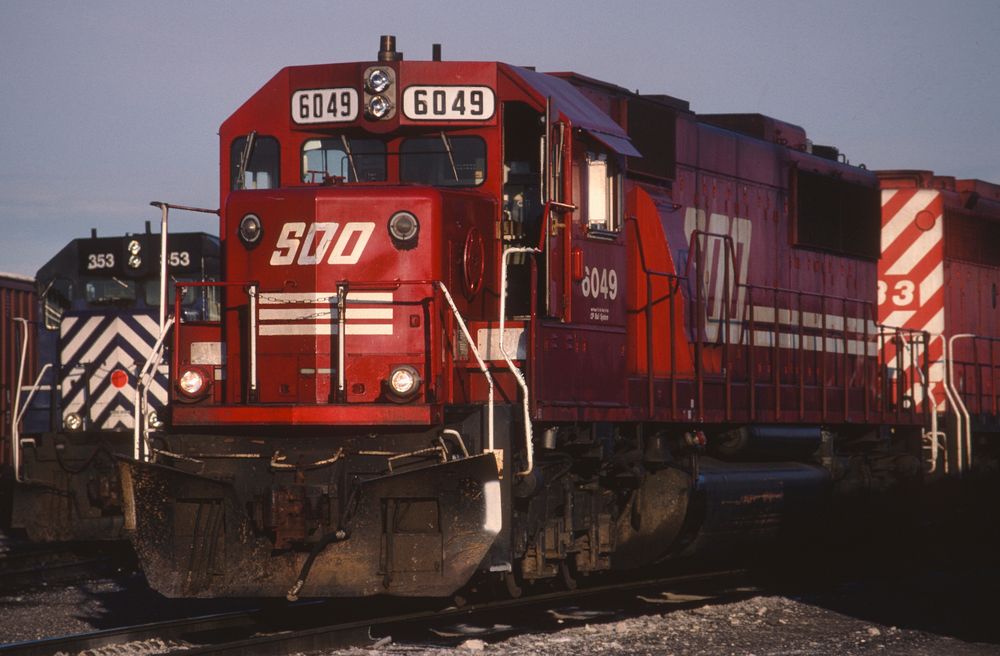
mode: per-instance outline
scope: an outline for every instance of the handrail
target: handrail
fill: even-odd
[[[956,418],[958,451],[957,456],[960,474],[966,469],[971,469],[972,463],[971,417],[964,402],[961,397],[954,380],[954,342],[959,339],[976,338],[976,334],[968,333],[961,333],[949,337],[945,351],[946,363],[946,391],[950,388],[953,399]]]
[[[143,367],[138,375],[134,395],[134,433],[133,458],[138,461],[148,455],[148,451],[144,453],[142,447],[147,440],[145,421],[145,392],[155,374],[153,370],[162,360],[166,336],[175,321],[175,316],[169,316],[166,321]]]
[[[258,329],[258,285],[255,283],[250,283],[247,287],[247,292],[249,300],[249,313],[250,317],[249,338],[249,364],[250,370],[249,374],[248,391],[249,397],[252,402],[257,400],[258,367],[257,362],[258,355],[257,351]]]
[[[525,425],[526,467],[523,471],[518,472],[517,476],[525,476],[533,472],[533,438],[530,414],[530,403],[528,386],[521,371],[513,362],[504,345],[504,334],[506,307],[508,259],[510,255],[521,253],[535,255],[541,253],[541,249],[530,247],[508,247],[503,250],[502,261],[499,318],[499,338],[500,350],[509,369],[514,376],[522,392],[523,420]]]
[[[24,337],[22,341],[17,380],[15,391],[12,416],[11,437],[11,447],[12,463],[15,475],[15,481],[21,482],[20,469],[20,443],[18,427],[20,412],[20,391],[22,386],[27,357],[29,329],[28,320],[22,317],[15,317],[12,319],[24,328]]]
[[[159,326],[162,334],[166,321],[167,281],[166,275],[168,259],[168,214],[170,209],[219,215],[219,210],[215,210],[167,203],[159,201],[152,201],[149,205],[161,208],[161,223],[160,282],[160,301]]]
[[[448,289],[442,281],[436,281],[441,290],[467,342],[470,346],[481,371],[486,378],[488,385],[488,451],[492,453],[495,449],[494,444],[494,381],[484,360],[479,352],[478,345],[473,340],[465,322]],[[503,338],[501,332],[501,344]]]

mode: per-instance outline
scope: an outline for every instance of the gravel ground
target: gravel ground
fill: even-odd
[[[849,656],[875,654],[939,655],[944,654],[963,656],[1000,654],[1000,644],[968,641],[920,629],[898,627],[872,621],[833,610],[826,606],[849,604],[852,597],[872,592],[845,585],[825,601],[806,597],[761,595],[738,601],[684,609],[668,609],[678,601],[668,598],[651,600],[651,615],[617,620],[595,621],[551,632],[522,634],[499,641],[472,636],[456,648],[427,645],[387,644],[367,649],[344,650],[333,653],[353,656],[407,654],[459,656],[470,653],[523,655],[536,654],[571,655],[582,654],[623,655],[630,654],[683,655],[753,655],[757,656],[842,654]],[[0,642],[5,643],[90,631],[118,624],[127,614],[120,605],[136,596],[120,583],[108,580],[96,580],[59,589],[45,589],[0,598]]]
[[[876,655],[961,656],[1000,654],[1000,645],[968,642],[927,632],[877,624],[845,615],[797,599],[777,596],[759,596],[745,600],[604,623],[592,623],[546,634],[524,634],[491,644],[479,638],[468,639],[457,648],[441,648],[406,645],[387,645],[372,649],[344,650],[332,653],[353,656],[381,654],[419,654],[423,656],[458,656],[475,653],[520,656],[539,654],[565,655],[594,654],[617,656],[649,654],[654,655],[718,656],[722,655],[761,656],[797,655],[822,656],[837,654],[848,656]]]
[[[614,613],[555,624],[556,631],[539,630],[514,636],[464,632],[459,647],[386,643],[376,647],[333,652],[352,656],[402,654],[462,656],[470,654],[597,654],[615,656],[646,654],[770,656],[803,655],[1000,655],[1000,626],[997,597],[1000,586],[1000,524],[994,491],[979,496],[990,507],[990,514],[964,512],[961,504],[951,505],[955,522],[920,533],[899,533],[896,538],[865,541],[857,536],[849,537],[854,557],[846,557],[839,544],[830,546],[824,554],[779,556],[773,577],[760,585],[761,592],[694,605],[676,594],[650,600],[648,615],[623,617]],[[65,586],[49,585],[18,593],[0,592],[0,644],[78,633],[187,615],[207,614],[233,608],[232,600],[168,600],[149,590],[141,575],[124,573],[115,579],[97,579]],[[0,554],[7,548],[0,536]]]

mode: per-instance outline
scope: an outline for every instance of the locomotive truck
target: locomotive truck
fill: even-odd
[[[166,426],[136,435],[135,457],[121,461],[126,523],[151,586],[167,596],[448,596],[475,580],[493,579],[516,595],[523,583],[631,568],[702,550],[767,540],[791,520],[820,508],[832,494],[877,491],[921,479],[943,438],[931,430],[939,408],[927,400],[930,336],[924,327],[886,326],[878,301],[881,213],[879,177],[808,141],[802,128],[761,114],[697,114],[680,98],[642,94],[573,73],[544,73],[493,62],[408,61],[385,36],[375,61],[283,68],[221,125],[220,230],[222,271],[219,282],[177,285],[218,289],[222,308],[217,320],[193,320],[178,310],[171,335],[170,408]]]

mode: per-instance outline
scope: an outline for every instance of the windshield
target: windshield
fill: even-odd
[[[199,320],[218,321],[220,315],[218,287],[184,287],[181,304],[184,309],[184,320]],[[159,278],[148,281],[145,285],[145,302],[149,307],[159,307]],[[170,277],[167,288],[168,298],[168,307],[172,307],[175,301],[176,293],[176,283],[197,282],[201,280],[199,277]],[[199,299],[204,299],[203,307],[198,305]],[[212,282],[213,278],[205,278],[205,282]]]
[[[336,179],[347,182],[381,182],[390,181],[389,157],[398,157],[398,181],[445,187],[465,187],[481,185],[486,179],[486,143],[480,136],[449,136],[443,131],[430,136],[410,137],[389,143],[373,138],[352,138],[344,136],[305,140],[302,147],[302,182],[309,184],[329,183]]]
[[[311,140],[304,142],[302,150],[303,159],[302,180],[307,183],[323,183],[327,178],[338,177],[350,182],[369,182],[384,181],[386,177],[386,148],[383,142],[373,139],[358,139],[332,138]]]
[[[405,182],[413,182],[439,186],[478,186],[485,180],[486,148],[484,140],[476,136],[448,137],[443,133],[436,137],[411,138],[403,140],[400,149],[400,181]]]
[[[116,278],[96,279],[88,280],[85,285],[85,300],[91,304],[106,304],[131,305],[137,297],[137,285],[133,280],[124,281]]]

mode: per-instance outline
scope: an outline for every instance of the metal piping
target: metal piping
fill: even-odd
[[[533,472],[533,439],[530,415],[529,390],[521,372],[514,364],[504,345],[504,332],[506,307],[508,258],[512,254],[524,253],[537,254],[541,252],[539,248],[523,247],[510,247],[503,250],[502,260],[499,329],[499,340],[501,352],[510,370],[514,375],[522,391],[523,397],[523,418],[525,426],[525,438],[527,465],[525,470],[517,473],[518,476],[525,476]]]
[[[463,453],[464,457],[469,457],[469,452],[459,431],[452,429],[445,429],[441,431],[441,436],[449,435],[454,437],[457,441]]]
[[[455,317],[464,336],[471,348],[481,371],[486,378],[489,387],[488,392],[488,452],[494,451],[494,382],[486,364],[479,352],[477,345],[473,340],[465,322],[455,304],[447,288],[442,281],[436,281],[440,288]],[[444,430],[443,434],[455,434],[461,442],[461,436],[455,431]]]

